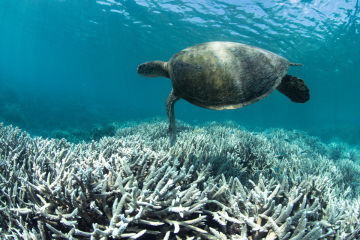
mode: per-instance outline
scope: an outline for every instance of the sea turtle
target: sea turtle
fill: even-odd
[[[258,101],[266,97],[276,88],[294,102],[303,103],[309,100],[309,90],[302,79],[287,74],[289,66],[301,66],[301,64],[289,62],[287,59],[269,51],[256,47],[234,42],[225,42],[218,41],[204,43],[189,47],[175,54],[168,62],[158,61],[152,61],[143,63],[138,66],[137,71],[140,74],[147,77],[166,77],[171,79],[173,88],[167,100],[166,105],[169,122],[170,143],[173,145],[176,137],[174,109],[174,103],[181,98],[186,100],[195,105],[206,108],[218,110],[240,108]]]

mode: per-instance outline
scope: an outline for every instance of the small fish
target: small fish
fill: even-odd
[[[198,129],[194,129],[193,133],[197,134],[198,133],[200,132],[200,129],[196,128]]]
[[[273,157],[279,158],[278,159],[282,160],[286,155],[285,153],[275,153],[277,154]]]
[[[230,130],[230,134],[234,134],[235,133],[234,130]]]

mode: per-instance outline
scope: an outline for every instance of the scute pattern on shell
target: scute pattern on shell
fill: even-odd
[[[239,43],[227,42],[210,42],[193,46],[185,49],[174,55],[169,62],[169,70],[175,94],[180,97],[196,105],[207,108],[216,109],[229,109],[242,107],[260,100],[269,95],[280,83],[282,78],[286,75],[289,65],[289,61],[282,57],[271,52],[258,48]]]

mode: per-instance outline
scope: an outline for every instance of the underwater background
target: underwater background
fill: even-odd
[[[166,119],[165,102],[171,88],[171,80],[163,78],[144,78],[136,73],[137,64],[152,60],[167,60],[175,53],[191,45],[209,41],[234,41],[261,47],[283,56],[293,62],[301,62],[304,67],[292,67],[288,72],[303,79],[310,88],[311,100],[304,104],[295,104],[276,91],[264,100],[241,109],[218,111],[199,108],[181,99],[175,106],[176,119],[195,125],[207,121],[224,121],[231,120],[250,128],[263,128],[276,127],[294,129],[301,129],[329,140],[337,137],[353,145],[359,144],[360,132],[359,90],[360,86],[359,68],[360,62],[360,12],[358,0],[312,0],[268,1],[201,0],[197,1],[103,0],[94,1],[42,0],[2,0],[0,6],[0,121],[17,126],[35,135],[50,136],[51,132],[60,129],[79,129],[86,130],[116,122],[162,117]]]
[[[137,239],[258,240],[262,239],[283,240],[347,240],[360,239],[360,113],[359,109],[360,21],[359,0],[313,0],[265,1],[203,0],[194,1],[106,0],[0,0],[0,239],[80,239]],[[177,142],[171,146],[169,139],[165,102],[171,90],[171,81],[165,78],[146,78],[137,74],[137,64],[153,60],[168,60],[172,55],[189,46],[208,41],[234,41],[265,48],[303,66],[290,68],[289,73],[303,79],[310,89],[310,101],[298,105],[276,91],[261,101],[237,110],[214,111],[194,106],[183,100],[176,102]]]

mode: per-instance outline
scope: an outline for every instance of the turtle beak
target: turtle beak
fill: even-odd
[[[137,70],[138,74],[145,76],[149,75],[147,73],[148,70],[146,66],[146,63],[141,63],[143,64],[138,65]]]
[[[143,64],[140,64],[139,66],[138,64],[137,71],[140,75],[141,74],[141,70],[143,66]]]

